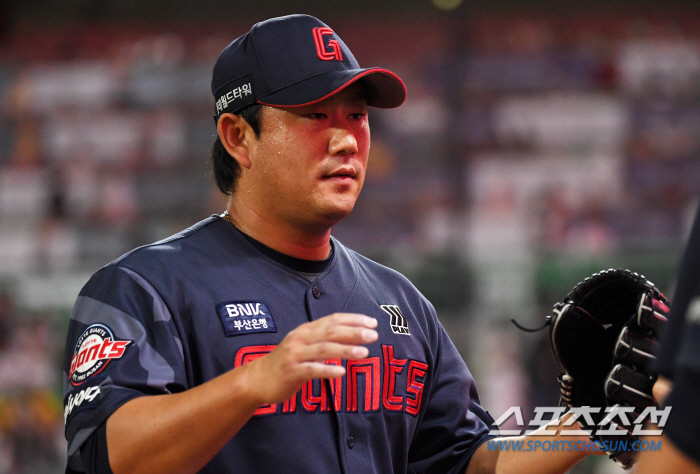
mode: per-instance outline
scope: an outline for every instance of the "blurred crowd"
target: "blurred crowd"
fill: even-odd
[[[495,417],[511,406],[556,405],[556,388],[548,388],[557,372],[541,336],[517,334],[506,322],[512,317],[534,326],[576,282],[594,271],[615,265],[642,271],[666,291],[672,290],[672,279],[700,185],[700,26],[687,18],[657,18],[604,12],[586,16],[490,15],[361,23],[327,19],[365,66],[388,65],[407,81],[409,99],[399,110],[370,112],[373,139],[367,183],[355,211],[334,233],[349,246],[406,273],[432,301],[477,379],[485,405]],[[90,274],[131,248],[159,240],[225,208],[225,200],[215,191],[207,157],[215,132],[209,83],[212,65],[223,46],[250,27],[249,23],[223,29],[169,31],[141,26],[61,28],[7,36],[0,45],[0,425],[0,473],[61,473],[64,451],[60,370],[66,324],[77,293]]]

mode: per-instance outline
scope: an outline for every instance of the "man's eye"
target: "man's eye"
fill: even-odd
[[[351,115],[352,119],[357,120],[362,120],[366,115],[366,113],[355,113]]]
[[[327,116],[323,113],[318,112],[316,113],[312,113],[307,115],[307,117],[313,119],[318,120],[323,119]]]

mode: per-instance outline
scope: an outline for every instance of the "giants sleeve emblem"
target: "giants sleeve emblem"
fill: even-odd
[[[124,354],[128,345],[134,341],[127,340],[117,340],[110,328],[102,324],[93,324],[85,329],[76,343],[69,373],[70,382],[74,387],[82,384],[89,378],[101,372],[111,360],[121,358]]]
[[[387,313],[390,317],[390,323],[393,333],[397,334],[410,335],[407,321],[403,315],[400,309],[397,305],[380,305],[381,309]]]

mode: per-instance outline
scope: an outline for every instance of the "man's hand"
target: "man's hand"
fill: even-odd
[[[246,364],[249,393],[260,405],[283,402],[295,394],[306,381],[318,378],[324,379],[342,377],[346,370],[341,366],[325,364],[328,359],[358,359],[367,357],[368,349],[361,344],[371,344],[379,338],[376,330],[377,320],[360,314],[344,313],[336,313],[302,325],[291,331],[273,351],[262,357]]]

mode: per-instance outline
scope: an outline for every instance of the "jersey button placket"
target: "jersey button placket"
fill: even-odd
[[[354,445],[354,440],[353,436],[348,436],[347,439],[347,445],[349,449],[353,449]]]
[[[319,299],[321,296],[321,292],[319,288],[318,287],[314,287],[312,290],[312,294],[315,299]]]

